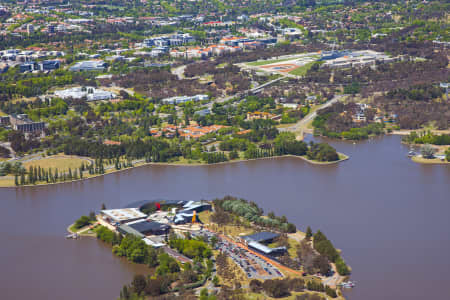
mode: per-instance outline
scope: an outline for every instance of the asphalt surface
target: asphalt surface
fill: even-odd
[[[244,272],[248,278],[255,279],[259,279],[263,280],[276,278],[283,277],[282,273],[274,266],[265,261],[259,257],[237,246],[222,239],[221,239],[217,246],[218,250],[228,255]]]

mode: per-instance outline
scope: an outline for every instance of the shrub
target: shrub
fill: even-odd
[[[74,224],[75,228],[79,229],[85,226],[89,225],[91,220],[90,219],[88,216],[82,216],[77,220],[76,220]]]

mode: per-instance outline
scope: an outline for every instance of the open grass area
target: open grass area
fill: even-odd
[[[15,178],[4,177],[0,177],[0,187],[11,187],[15,186],[14,179]]]
[[[306,75],[307,72],[312,66],[315,62],[310,62],[289,72],[289,74],[298,76],[302,76]]]
[[[224,234],[234,236],[245,235],[254,234],[254,229],[243,226],[233,225],[222,225],[212,224],[210,228],[216,232],[219,232]],[[208,211],[205,211],[198,214],[199,219],[205,224],[210,224],[211,222],[211,218],[212,212]]]
[[[307,291],[303,291],[305,292],[291,292],[291,295],[281,298],[273,298],[268,296],[264,294],[265,295],[254,293],[249,293],[246,295],[246,299],[251,300],[263,300],[271,299],[269,300],[276,299],[291,300],[295,300],[297,296],[300,296],[306,294],[318,294],[322,295],[323,299],[326,299],[322,293],[313,292]],[[339,298],[333,298],[338,300],[341,299],[346,299],[342,297],[337,297]]]
[[[445,160],[444,161],[436,158],[432,159],[427,159],[422,157],[416,156],[414,156],[410,159],[413,161],[417,163],[428,164],[450,164],[450,162]]]
[[[66,171],[70,168],[75,169],[80,167],[82,163],[87,164],[89,163],[89,161],[75,156],[55,155],[56,156],[51,156],[40,159],[38,159],[23,163],[24,166],[27,170],[31,166],[36,167],[40,166],[42,168],[47,168],[45,169],[51,168],[53,169],[58,168],[59,171]]]

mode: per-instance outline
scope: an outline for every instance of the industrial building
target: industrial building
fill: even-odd
[[[251,249],[264,255],[271,256],[276,256],[283,255],[287,251],[286,247],[282,247],[270,248],[263,243],[270,243],[275,239],[280,236],[280,234],[271,232],[260,232],[255,234],[241,237],[242,239],[247,246]]]
[[[183,209],[177,212],[173,220],[174,224],[183,224],[192,222],[192,221],[194,214],[199,213],[205,211],[209,211],[212,209],[212,205],[210,203],[198,201],[188,201],[187,203],[183,205]]]
[[[106,69],[107,65],[104,61],[100,60],[93,60],[89,61],[84,61],[78,62],[69,68],[70,71],[80,72],[83,71],[102,71]]]
[[[92,87],[76,87],[68,89],[54,91],[54,95],[63,99],[73,98],[74,99],[79,99],[86,98],[87,101],[91,101],[108,100],[115,98],[116,96],[114,93]]]
[[[147,215],[143,213],[137,208],[125,208],[123,209],[122,209],[101,210],[100,213],[103,219],[112,224],[122,224],[146,218],[148,216]]]
[[[401,57],[391,57],[383,53],[378,52],[371,50],[362,50],[358,51],[336,51],[326,52],[322,53],[321,60],[325,61],[324,66],[327,66],[331,68],[347,68],[354,67],[373,66],[379,63],[389,63],[398,61]]]
[[[177,104],[184,103],[190,101],[199,101],[208,100],[210,96],[206,95],[200,94],[199,95],[189,96],[179,96],[167,98],[161,100],[161,103],[166,104]]]
[[[151,235],[163,235],[168,233],[170,228],[170,226],[166,224],[161,223],[149,220],[139,220],[135,221],[126,223],[126,225],[146,236]]]
[[[14,115],[14,114],[9,116],[9,121],[13,129],[19,131],[26,133],[36,132],[44,130],[45,126],[45,122],[35,122],[29,119],[27,114],[22,114]]]

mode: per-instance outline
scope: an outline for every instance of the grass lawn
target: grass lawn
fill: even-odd
[[[0,116],[7,116],[7,114],[6,114],[2,111],[0,109]]]
[[[248,235],[254,233],[254,231],[252,228],[248,228],[244,226],[226,225],[221,225],[213,224],[211,228],[212,229],[217,232],[226,233],[224,234],[234,236],[238,236],[242,234]],[[198,218],[205,224],[209,224],[211,223],[210,219],[212,214],[213,213],[209,211],[205,211],[198,214]]]
[[[297,68],[289,72],[289,74],[295,75],[298,76],[304,76],[307,72],[312,66],[315,62],[312,62],[308,63],[303,66]]]
[[[436,158],[432,159],[427,159],[422,157],[414,156],[410,159],[413,161],[417,163],[428,164],[450,164],[450,161],[443,161],[439,159]]]
[[[30,166],[36,167],[40,166],[42,168],[47,168],[45,169],[51,168],[53,169],[58,168],[59,171],[67,171],[69,168],[74,169],[79,168],[84,161],[85,165],[89,163],[87,160],[79,158],[75,156],[71,156],[55,155],[56,156],[51,156],[36,160],[29,161],[23,164],[27,170]]]
[[[8,178],[4,178],[0,177],[0,187],[11,187],[15,186],[14,179],[14,178],[12,179]]]
[[[296,58],[287,58],[283,59],[267,60],[262,61],[258,61],[246,63],[247,65],[252,66],[259,66],[271,64],[287,61],[293,60]]]
[[[304,291],[306,292],[291,292],[291,295],[290,295],[286,297],[278,298],[273,298],[268,296],[264,294],[251,293],[251,292],[246,295],[246,299],[251,300],[263,300],[272,299],[295,300],[297,296],[303,295],[306,294],[319,294],[323,296],[321,297],[324,297],[324,293],[320,293],[316,292]],[[345,299],[341,297],[337,297],[339,298],[333,298],[337,300],[340,299]],[[321,299],[325,299],[327,298],[323,298]]]

